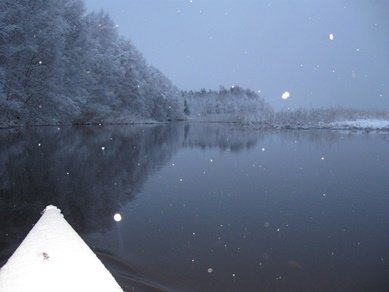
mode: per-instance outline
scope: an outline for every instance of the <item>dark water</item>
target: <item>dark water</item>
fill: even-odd
[[[389,134],[326,131],[263,131],[227,125],[179,125],[78,128],[37,128],[26,130],[0,130],[0,265],[4,263],[23,239],[46,205],[54,204],[61,208],[66,218],[100,257],[126,291],[176,290],[181,291],[389,291]],[[120,213],[123,219],[120,223],[113,220],[114,213]]]

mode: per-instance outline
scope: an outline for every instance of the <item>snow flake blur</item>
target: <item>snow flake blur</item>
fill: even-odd
[[[122,217],[120,213],[116,213],[113,217],[114,221],[119,222],[122,220]]]
[[[281,98],[284,100],[286,100],[290,97],[290,93],[287,91],[286,91],[282,94]]]

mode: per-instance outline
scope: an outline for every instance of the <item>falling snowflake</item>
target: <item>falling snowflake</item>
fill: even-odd
[[[122,219],[122,218],[121,214],[117,213],[113,216],[113,218],[116,222],[120,222]]]
[[[329,38],[331,41],[334,40],[334,35],[335,34],[331,33],[329,34]]]
[[[287,100],[290,96],[290,93],[287,91],[286,91],[281,95],[283,96],[281,96],[283,100]]]

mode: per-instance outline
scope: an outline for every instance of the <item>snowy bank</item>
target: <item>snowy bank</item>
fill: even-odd
[[[0,292],[50,292],[54,291],[58,292],[79,291],[109,292],[123,291],[109,272],[81,238],[67,222],[62,215],[60,210],[53,206],[48,206],[39,220],[15,252],[4,266],[0,269]]]
[[[329,124],[330,127],[338,129],[351,129],[382,130],[389,130],[389,120],[367,119],[360,119],[362,120],[344,121],[340,121],[334,122]]]

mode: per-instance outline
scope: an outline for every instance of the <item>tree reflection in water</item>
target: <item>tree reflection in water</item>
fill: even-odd
[[[134,126],[67,127],[62,128],[50,127],[4,130],[0,130],[0,210],[0,266],[6,261],[39,217],[45,206],[51,204],[58,206],[72,226],[82,235],[107,232],[113,229],[115,222],[112,216],[136,198],[151,175],[167,164],[181,148],[213,149],[237,153],[246,150],[260,149],[271,140],[280,147],[279,151],[288,151],[282,145],[289,148],[293,146],[289,141],[306,141],[317,146],[337,143],[347,135],[334,131],[292,131],[256,130],[238,125],[172,123],[164,125]],[[150,280],[117,256],[113,250],[107,251],[96,249],[96,253],[108,264],[121,283],[130,287],[150,286],[164,290],[163,286]],[[272,164],[278,163],[272,159]],[[293,262],[294,267],[299,266]]]

